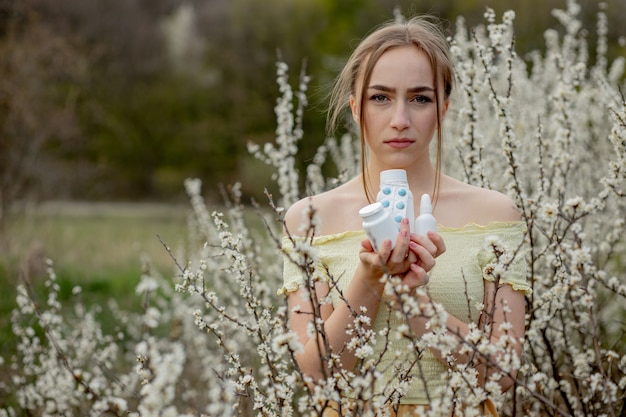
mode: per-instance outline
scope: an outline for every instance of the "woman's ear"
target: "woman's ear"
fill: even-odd
[[[351,94],[349,102],[353,119],[358,126],[360,126],[360,121],[358,107],[356,102],[356,98],[352,95]]]

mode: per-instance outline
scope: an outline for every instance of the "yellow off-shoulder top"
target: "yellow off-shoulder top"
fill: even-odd
[[[433,300],[443,305],[448,313],[466,322],[477,320],[479,315],[476,305],[483,302],[484,280],[494,280],[489,271],[496,258],[489,243],[494,237],[516,255],[512,262],[500,278],[500,284],[511,285],[514,290],[530,293],[531,289],[527,281],[525,252],[523,243],[526,228],[524,222],[492,222],[487,225],[469,224],[461,228],[438,226],[438,231],[446,244],[446,252],[438,257],[436,265],[430,272],[428,291]],[[314,270],[327,279],[333,278],[340,290],[346,289],[358,264],[361,241],[367,237],[364,231],[348,231],[340,233],[315,237],[309,250],[315,251],[318,264]],[[404,404],[428,404],[427,392],[433,393],[436,388],[446,384],[447,368],[427,349],[421,354],[419,366],[412,367],[415,376],[409,389],[400,402]],[[379,337],[374,348],[374,355],[385,352],[378,367],[383,374],[382,384],[402,372],[402,365],[391,352],[410,348],[408,339],[393,340],[393,349],[389,349],[388,342]],[[304,279],[300,267],[289,258],[295,255],[294,241],[285,236],[282,242],[284,253],[283,286],[278,292],[285,295],[300,288]],[[402,319],[381,309],[374,321],[372,328],[376,333],[388,326],[394,328],[402,324]],[[339,303],[339,292],[331,290],[331,297],[333,304]]]

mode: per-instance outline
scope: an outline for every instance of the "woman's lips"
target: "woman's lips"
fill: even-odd
[[[384,142],[386,143],[386,144],[395,149],[403,149],[408,147],[414,143],[414,141],[409,139],[391,139]]]

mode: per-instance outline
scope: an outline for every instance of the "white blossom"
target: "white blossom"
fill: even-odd
[[[382,277],[385,288],[379,312],[397,325],[375,329],[366,309],[350,304],[351,324],[345,330],[349,341],[341,351],[326,352],[327,326],[319,312],[334,307],[343,295],[324,267],[324,259],[310,239],[319,233],[320,218],[310,205],[302,214],[301,229],[308,239],[294,239],[290,258],[301,268],[302,303],[290,306],[275,292],[282,284],[281,220],[286,208],[302,196],[297,165],[309,77],[301,73],[297,92],[289,85],[287,65],[279,61],[276,72],[280,96],[276,104],[277,133],[274,143],[248,144],[250,153],[274,169],[279,198],[270,215],[259,210],[266,227],[251,226],[249,209],[242,202],[243,184],[233,184],[225,206],[208,208],[199,178],[184,181],[193,213],[189,220],[190,248],[174,277],[163,278],[147,268],[135,288],[139,309],[127,311],[117,306],[82,306],[80,286],[72,287],[72,309],[65,303],[52,260],[45,261],[44,296],[39,300],[25,283],[17,285],[10,327],[16,341],[16,356],[0,359],[0,366],[11,371],[0,387],[0,396],[12,394],[14,408],[0,409],[0,416],[30,415],[235,416],[248,412],[271,416],[318,415],[329,400],[356,407],[360,416],[386,415],[386,404],[400,402],[420,375],[409,376],[405,369],[414,358],[436,349],[448,365],[441,388],[429,389],[429,416],[448,416],[453,405],[463,406],[464,415],[483,415],[479,405],[488,397],[496,401],[503,415],[611,415],[626,393],[626,358],[623,325],[626,284],[623,279],[626,196],[626,109],[622,95],[625,59],[607,62],[608,10],[598,11],[597,46],[591,49],[579,19],[580,6],[572,0],[553,14],[561,26],[545,32],[545,49],[518,57],[514,43],[514,12],[505,12],[500,20],[492,8],[485,12],[485,24],[468,30],[459,18],[449,44],[457,81],[444,128],[444,171],[467,182],[507,193],[514,201],[527,228],[519,247],[507,245],[495,234],[488,233],[482,250],[490,256],[482,272],[505,286],[513,263],[523,258],[529,266],[524,338],[514,333],[512,303],[502,302],[494,307],[506,318],[497,325],[489,322],[490,300],[467,299],[467,309],[477,311],[482,321],[470,321],[465,332],[449,327],[450,314],[440,302],[418,303],[416,298],[430,295],[426,286],[410,293],[399,277]],[[314,193],[321,192],[360,174],[360,143],[351,132],[340,139],[327,138],[308,165],[305,178]],[[289,313],[309,317],[305,337],[320,345],[325,377],[318,380],[302,372],[295,360],[305,347],[290,327]],[[382,385],[381,344],[390,362],[391,380]],[[344,369],[341,355],[346,352],[360,359],[355,369]],[[316,283],[325,282],[334,290],[314,301]],[[424,320],[427,332],[417,336],[407,320]],[[324,178],[325,164],[335,164],[337,178]],[[503,393],[501,382],[513,377],[516,389]],[[113,318],[105,324],[98,321],[108,307]],[[491,374],[482,380],[479,371],[484,365]],[[522,342],[522,355],[515,353]]]

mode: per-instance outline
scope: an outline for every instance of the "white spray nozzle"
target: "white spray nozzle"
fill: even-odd
[[[432,214],[432,206],[430,198],[428,194],[423,194],[420,201],[420,214],[415,221],[416,233],[423,236],[427,237],[428,231],[436,232],[437,226],[436,220]]]
[[[431,213],[432,215],[432,206],[430,197],[428,194],[424,194],[421,196],[420,207],[420,214],[427,213]]]

